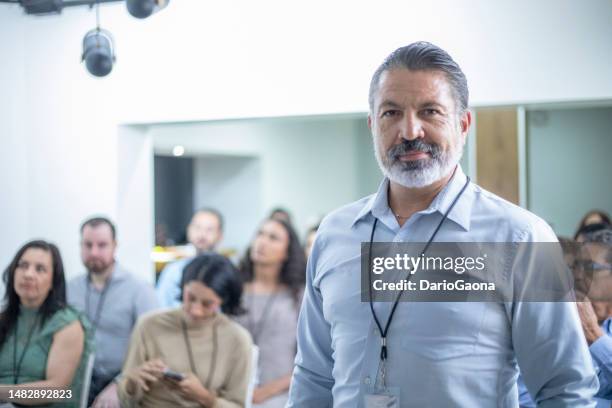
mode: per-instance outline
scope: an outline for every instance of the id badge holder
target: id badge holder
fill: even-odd
[[[400,408],[400,387],[386,387],[388,388],[373,390],[364,395],[364,408]]]

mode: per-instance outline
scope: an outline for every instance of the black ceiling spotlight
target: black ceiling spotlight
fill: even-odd
[[[64,5],[62,0],[20,0],[21,5],[27,14],[41,15],[52,14],[60,14],[62,10]]]
[[[87,69],[93,76],[104,77],[111,72],[116,59],[113,39],[109,31],[100,28],[99,19],[99,13],[100,3],[110,3],[126,1],[128,11],[133,16],[139,18],[146,18],[167,6],[170,0],[0,0],[0,3],[17,4],[21,6],[27,15],[44,16],[51,14],[60,14],[65,7],[87,6],[96,8],[96,28],[87,32],[82,42],[83,48],[82,61],[84,61]]]
[[[162,9],[168,5],[169,0],[126,0],[126,3],[128,11],[134,17],[143,19],[148,17],[154,13]]]
[[[111,33],[98,27],[87,32],[83,40],[83,50],[82,61],[85,61],[86,69],[93,75],[99,77],[103,77],[107,75],[111,72],[114,63],[116,59],[114,52],[114,46]]]

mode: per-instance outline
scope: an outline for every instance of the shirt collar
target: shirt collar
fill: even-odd
[[[460,165],[458,165],[454,174],[447,184],[442,190],[434,199],[428,208],[420,212],[422,214],[430,214],[436,212],[442,214],[446,213],[461,190],[466,182],[467,177],[463,172]],[[383,218],[390,210],[388,204],[388,191],[389,181],[386,177],[380,184],[377,192],[368,199],[363,207],[352,222],[351,227],[370,214],[379,219]],[[468,231],[470,226],[471,210],[474,197],[471,183],[470,183],[447,217],[461,226],[464,230]]]
[[[115,262],[114,267],[110,279],[111,282],[117,282],[122,280],[126,278],[126,273],[122,266],[116,261]],[[90,279],[89,274],[90,273],[86,271],[85,275],[85,279],[88,280]]]

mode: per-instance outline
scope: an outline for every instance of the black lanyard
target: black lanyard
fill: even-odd
[[[14,384],[18,384],[18,380],[20,372],[21,367],[27,350],[29,346],[35,328],[38,322],[40,314],[39,316],[38,312],[28,334],[27,339],[18,362],[17,361],[17,349],[18,327],[18,321],[15,327],[13,358],[14,376]]]
[[[217,340],[217,322],[213,321],[212,325],[213,335],[213,348],[208,375],[204,387],[208,390],[210,390],[211,382],[213,377],[216,364],[218,343]],[[187,330],[187,326],[184,319],[181,319],[183,335],[186,344],[190,366],[193,373],[198,377],[198,374],[195,365],[194,358],[190,342],[188,336]]]
[[[375,217],[371,232],[368,255],[369,259],[368,266],[370,270],[368,271],[369,283],[369,302],[372,315],[379,330],[382,344],[381,347],[380,358],[384,363],[388,356],[386,340],[389,329],[400,298],[404,291],[405,290],[400,291],[394,302],[391,312],[386,322],[384,330],[377,316],[373,306],[372,297],[372,279],[371,275],[372,261],[372,246],[376,227],[378,219]],[[464,185],[447,210],[423,249],[422,254],[426,252],[451,211],[467,187],[470,181],[468,176]],[[410,280],[411,276],[410,271],[405,280]]]
[[[106,294],[111,284],[112,278],[112,274],[105,284],[101,294],[97,305],[94,319],[91,318],[90,313],[89,307],[90,299],[91,281],[91,277],[89,276],[86,277],[86,283],[87,287],[85,301],[86,314],[87,318],[91,321],[94,334],[97,329],[101,315],[102,310]]]

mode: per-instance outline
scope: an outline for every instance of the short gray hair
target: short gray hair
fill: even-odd
[[[466,76],[458,65],[447,52],[435,45],[428,42],[419,41],[400,48],[391,53],[377,69],[374,74],[371,81],[369,91],[369,106],[370,112],[373,112],[375,94],[378,90],[380,78],[383,73],[390,70],[400,68],[416,71],[421,70],[441,71],[445,74],[453,91],[456,106],[459,108],[458,113],[462,113],[466,111],[468,107],[469,94]]]

